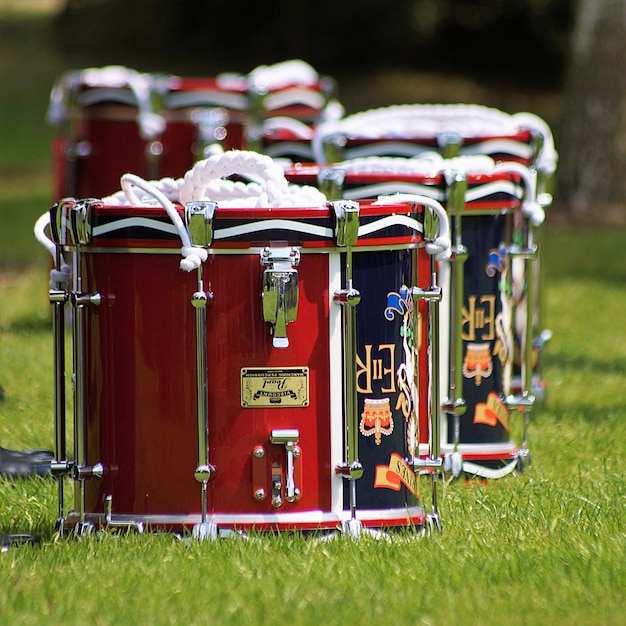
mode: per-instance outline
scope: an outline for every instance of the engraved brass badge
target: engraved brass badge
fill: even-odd
[[[309,403],[309,367],[294,367],[277,369],[263,368],[241,368],[241,406],[245,408],[265,408],[306,407]]]

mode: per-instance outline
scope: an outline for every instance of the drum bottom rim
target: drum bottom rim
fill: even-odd
[[[227,514],[223,513],[207,515],[206,522],[215,523],[219,529],[247,532],[297,532],[336,531],[341,528],[343,523],[350,521],[350,511],[343,511],[338,514],[319,511],[312,511],[304,513],[290,514]],[[145,515],[117,514],[107,521],[105,515],[96,513],[87,513],[84,518],[84,523],[96,528],[126,529],[145,527],[147,531],[185,531],[202,522],[200,514],[173,515],[163,514],[149,514]],[[423,529],[426,518],[424,507],[419,504],[401,509],[368,509],[356,511],[356,518],[365,529],[397,529],[410,528]],[[63,532],[73,529],[79,525],[80,519],[76,512],[70,512],[62,521]]]
[[[520,450],[519,446],[513,441],[493,443],[459,443],[455,451],[454,447],[450,444],[442,446],[442,456],[452,453],[456,451],[461,455],[464,460],[473,461],[485,461],[512,460],[518,457]]]

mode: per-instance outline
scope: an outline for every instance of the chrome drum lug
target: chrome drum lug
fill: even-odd
[[[266,247],[261,251],[260,256],[261,265],[266,266],[263,276],[262,299],[262,306],[264,321],[272,324],[273,346],[277,348],[287,348],[289,344],[287,333],[287,325],[296,320],[298,305],[298,273],[295,268],[300,262],[300,252],[295,248],[274,248]]]

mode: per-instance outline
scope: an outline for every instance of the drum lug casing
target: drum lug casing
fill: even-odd
[[[277,348],[287,348],[289,344],[287,333],[287,325],[296,320],[297,315],[299,294],[298,289],[298,273],[295,268],[300,262],[300,253],[298,249],[286,247],[272,248],[267,246],[260,253],[261,265],[267,266],[263,275],[262,298],[262,307],[264,321],[272,324],[273,346]]]
[[[187,228],[191,241],[194,246],[205,247],[211,246],[213,238],[213,222],[215,211],[218,205],[214,202],[190,202],[185,205],[185,220]]]

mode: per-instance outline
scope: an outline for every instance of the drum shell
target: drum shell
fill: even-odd
[[[330,241],[302,244],[303,255],[298,266],[299,300],[297,321],[288,324],[289,348],[274,349],[269,324],[263,320],[261,298],[263,269],[259,254],[263,248],[277,243],[270,237],[252,242],[248,240],[217,243],[203,266],[203,285],[210,298],[207,313],[209,460],[216,468],[215,478],[207,484],[208,514],[233,527],[264,528],[311,528],[335,526],[348,512],[342,496],[346,481],[334,470],[343,462],[343,434],[341,306],[333,301],[333,294],[341,288],[345,253]],[[81,291],[101,294],[101,304],[83,308],[85,332],[81,350],[85,379],[80,391],[85,397],[84,465],[104,467],[103,478],[84,480],[84,504],[87,514],[101,518],[109,501],[114,516],[146,519],[159,526],[177,527],[199,517],[202,491],[193,474],[198,463],[198,429],[195,316],[190,296],[198,289],[195,273],[186,274],[178,268],[179,243],[166,219],[155,210],[105,206],[96,209],[92,242],[79,248]],[[243,407],[240,387],[244,369],[277,370],[307,367],[310,397],[306,406],[282,408]],[[372,267],[392,266],[381,274],[392,292],[416,274],[416,254],[422,238],[419,233],[406,238],[370,236],[359,254],[358,280],[370,283]],[[257,498],[255,450],[264,450],[265,485],[270,493],[273,464],[285,465],[285,445],[271,443],[272,430],[298,429],[298,498],[276,511],[269,496]],[[414,509],[418,498],[392,492],[395,499],[367,498],[367,491],[373,489],[363,480],[363,506],[382,514],[382,524],[403,525],[420,521],[406,507]],[[255,231],[252,221],[266,210],[239,212],[240,222]],[[407,446],[400,438],[396,453],[405,459]],[[391,339],[375,336],[377,342],[399,342],[397,331]],[[297,521],[281,521],[280,514],[300,515]],[[380,251],[394,241],[398,252]],[[151,230],[137,226],[141,220],[152,222]],[[233,219],[225,219],[225,231],[233,227]],[[77,489],[75,506],[80,509],[80,493]]]

